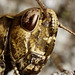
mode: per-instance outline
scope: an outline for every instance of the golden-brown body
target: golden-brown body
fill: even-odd
[[[9,51],[7,47],[8,46],[8,42],[9,36],[8,36],[11,23],[12,19],[13,18],[9,18],[8,16],[0,16],[0,75],[4,75],[3,71],[4,71],[6,67],[5,64],[5,57],[4,59],[5,55],[8,55],[10,53],[6,54],[6,50],[8,50]]]
[[[2,48],[0,50],[0,54],[2,54],[1,52],[5,50],[6,50],[6,52],[7,52],[9,52],[9,54],[10,57],[12,61],[15,65],[19,71],[21,75],[30,75],[39,73],[43,66],[44,66],[51,55],[52,52],[55,44],[57,32],[58,30],[58,22],[55,12],[51,9],[47,9],[47,13],[49,14],[49,18],[44,18],[43,11],[41,8],[30,8],[32,9],[28,9],[24,11],[19,14],[12,16],[6,16],[5,15],[6,20],[2,20],[1,21],[2,17],[4,18],[4,16],[1,17],[0,18],[0,27],[2,30],[0,32],[0,37],[1,35],[3,40],[6,37],[5,41],[0,40],[1,47],[5,45],[6,44],[10,45],[9,46],[9,51],[8,51],[7,50],[7,48],[8,47]],[[35,26],[32,30],[28,30],[23,27],[25,26],[22,26],[22,19],[26,13],[27,15],[28,13],[27,18],[29,22],[29,16],[30,18],[33,14],[36,20]],[[11,20],[10,21],[10,22],[7,21]],[[1,36],[0,38],[1,40]],[[32,18],[33,20],[33,17]],[[4,59],[3,60],[4,62]]]
[[[21,21],[22,15],[18,16],[16,15],[14,20],[13,21],[11,28],[10,35],[10,55],[13,61],[17,65],[19,70],[22,72],[19,72],[26,75],[27,73],[28,75],[33,74],[37,74],[42,68],[46,63],[50,56],[53,50],[55,44],[56,38],[58,27],[57,25],[58,21],[56,16],[53,10],[51,9],[47,9],[49,14],[51,15],[49,16],[51,16],[49,21],[46,19],[42,20],[41,15],[43,13],[41,9],[39,8],[32,8],[34,9],[30,9],[24,12],[24,14],[28,11],[32,12],[37,11],[39,16],[39,17],[36,24],[35,28],[31,31],[26,30],[22,27],[21,26]],[[48,21],[48,25],[47,23]]]
[[[75,33],[71,31],[65,27],[60,24],[62,23],[59,23],[57,17],[55,13],[52,9],[46,8],[46,7],[42,2],[41,0],[36,0],[38,4],[39,4],[41,8],[36,8],[38,7],[28,9],[18,14],[11,14],[13,15],[9,14],[0,16],[0,75],[7,75],[7,71],[8,72],[13,68],[14,68],[15,74],[18,75],[35,75],[40,72],[40,70],[44,67],[47,62],[47,61],[50,57],[51,55],[52,57],[52,58],[57,66],[61,72],[63,72],[65,71],[60,64],[61,63],[58,57],[54,52],[52,53],[56,40],[56,36],[58,31],[58,27],[60,27],[64,29],[74,35],[75,35]]]

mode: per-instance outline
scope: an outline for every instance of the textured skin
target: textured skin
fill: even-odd
[[[11,28],[10,37],[10,54],[13,61],[17,65],[18,69],[19,70],[21,75],[31,75],[39,73],[42,68],[46,63],[50,56],[53,50],[55,44],[57,31],[58,29],[58,24],[57,26],[58,21],[56,15],[52,9],[47,9],[48,13],[50,14],[50,18],[47,19],[46,17],[43,21],[42,18],[42,16],[41,16],[43,12],[40,8],[31,8],[33,9],[29,9],[23,12],[22,11],[22,15],[16,16],[14,20]],[[35,11],[37,11],[39,14],[39,20],[38,18],[37,23],[35,27],[32,31],[28,31],[26,30],[22,27],[21,26],[21,19],[24,12],[24,14],[28,11],[32,12],[31,13]],[[48,25],[47,23],[48,21]]]
[[[0,75],[4,75],[4,71],[6,66],[5,65],[4,53],[6,52],[6,49],[8,41],[8,37],[9,29],[12,19],[12,18],[7,17],[9,16],[2,15],[4,16],[0,16]]]
[[[10,15],[0,16],[0,30],[1,28],[0,33],[0,53],[1,55],[4,50],[6,57],[9,57],[13,64],[11,65],[15,65],[17,68],[20,74],[21,75],[35,75],[40,72],[40,71],[44,66],[47,62],[47,61],[50,57],[54,47],[56,39],[56,37],[58,29],[58,20],[55,13],[52,9],[47,9],[47,12],[49,16],[48,18],[44,18],[43,12],[42,9],[38,8],[30,8],[32,9],[28,9],[16,15],[12,16]],[[33,15],[33,14],[38,16],[38,19],[37,19],[35,27],[34,26],[33,30],[29,31],[22,26],[22,20],[26,12],[27,14],[28,12],[28,17],[29,17]],[[4,60],[4,58],[3,59],[0,59],[2,63]],[[6,38],[4,41],[5,36]],[[4,54],[2,56],[4,57]],[[26,18],[28,19],[30,18]],[[9,61],[7,61],[5,60],[7,62]],[[7,65],[9,64],[5,64]]]

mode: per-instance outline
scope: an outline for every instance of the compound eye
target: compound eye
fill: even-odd
[[[32,9],[28,11],[22,16],[21,25],[23,28],[29,31],[32,31],[35,27],[37,24],[39,16],[40,13],[38,9],[34,9],[36,10]]]

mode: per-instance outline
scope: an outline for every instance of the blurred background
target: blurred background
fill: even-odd
[[[71,34],[64,30],[59,28],[57,37],[56,44],[54,50],[60,57],[64,68],[68,70],[75,70],[75,36],[71,35]],[[75,0],[42,0],[44,3],[48,8],[52,8],[56,13],[60,22],[65,26],[74,32],[75,32]],[[38,5],[36,1],[37,0],[0,0],[0,16],[1,14],[14,13],[18,13],[28,8],[35,7],[39,6]],[[59,72],[60,74],[60,72],[55,65],[52,60],[53,59],[49,59],[49,60],[46,66],[45,67],[38,75],[50,75],[55,72]],[[13,75],[13,69],[12,71],[7,74],[9,75]]]

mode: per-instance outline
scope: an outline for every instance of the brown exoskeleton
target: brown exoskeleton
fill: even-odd
[[[0,74],[2,75],[6,75],[9,70],[12,69],[12,65],[13,67],[16,75],[35,75],[39,73],[40,71],[44,66],[47,62],[48,58],[49,59],[51,55],[52,54],[54,60],[55,56],[54,58],[54,53],[52,53],[53,50],[55,43],[58,30],[58,27],[60,27],[66,30],[72,34],[75,35],[75,33],[74,33],[60,24],[55,13],[52,9],[48,8],[46,8],[44,4],[43,4],[41,0],[36,0],[40,6],[40,8],[38,7],[28,9],[18,14],[12,15],[8,15],[10,14],[6,15],[0,16]],[[60,65],[58,65],[58,68],[62,71],[64,71]]]

